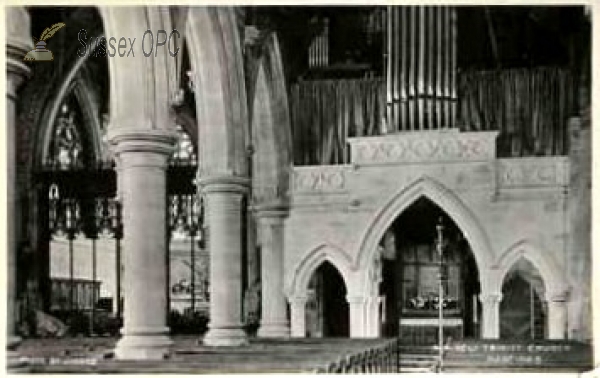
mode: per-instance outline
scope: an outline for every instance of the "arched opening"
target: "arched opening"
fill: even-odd
[[[104,61],[103,69],[96,61],[90,66],[80,66],[62,101],[57,105],[51,101],[45,108],[46,114],[54,107],[58,108],[55,118],[49,122],[48,131],[40,131],[45,137],[38,148],[43,152],[34,171],[35,183],[39,189],[35,221],[41,237],[37,247],[39,257],[34,262],[36,273],[40,282],[26,282],[24,298],[27,319],[22,319],[22,332],[29,337],[41,333],[35,314],[36,309],[54,315],[69,326],[69,332],[77,334],[116,334],[121,324],[124,305],[122,277],[124,272],[120,243],[122,236],[120,200],[117,195],[117,178],[114,161],[105,138],[108,116],[108,94],[105,89],[100,96],[90,84],[90,75],[82,75],[79,71],[105,78],[108,74],[106,59],[97,59]],[[169,323],[175,333],[201,331],[206,328],[208,307],[208,252],[204,249],[203,208],[202,199],[197,196],[194,182],[198,164],[196,143],[197,139],[193,85],[189,78],[189,58],[182,73],[185,99],[177,115],[175,129],[177,138],[175,148],[169,162],[167,180],[170,247],[165,262],[170,280],[166,289],[170,299],[169,307],[186,316],[171,316]],[[98,103],[88,103],[95,95],[102,99]],[[34,297],[35,290],[42,292],[39,298]]]
[[[444,332],[445,338],[460,339],[479,336],[480,310],[477,297],[479,292],[479,274],[471,248],[457,225],[440,207],[425,197],[420,197],[397,218],[388,229],[380,243],[379,252],[381,256],[382,281],[379,286],[380,306],[380,334],[385,337],[400,337],[403,341],[413,344],[431,344],[436,342],[438,336],[440,292],[439,272],[442,271],[443,302],[442,300]],[[439,256],[438,239],[442,237],[442,260]],[[440,223],[444,226],[439,233],[437,227]]]
[[[546,334],[547,307],[543,301],[545,297],[545,290],[542,278],[534,265],[524,258],[520,258],[512,267],[506,275],[503,281],[502,290],[503,299],[500,305],[500,338],[505,339],[528,339],[533,340],[544,339]]]
[[[306,329],[307,337],[349,337],[349,308],[346,297],[347,291],[343,278],[337,269],[330,263],[325,261],[317,268],[311,277],[308,286],[308,300],[306,306]]]

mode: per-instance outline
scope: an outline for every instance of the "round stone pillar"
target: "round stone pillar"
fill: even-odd
[[[248,191],[249,179],[241,177],[226,176],[200,178],[198,182],[206,200],[207,227],[210,234],[209,240],[210,262],[210,318],[209,329],[203,340],[204,345],[219,346],[235,346],[247,344],[247,336],[242,327],[242,250],[241,209],[243,197]]]
[[[565,339],[567,331],[567,295],[562,293],[560,294],[550,295],[548,302],[548,339]]]
[[[14,352],[20,341],[16,331],[17,302],[16,279],[18,274],[16,265],[20,233],[20,211],[19,206],[16,169],[16,159],[17,137],[16,122],[17,90],[30,72],[29,68],[23,63],[23,58],[26,53],[33,48],[30,32],[30,20],[28,12],[22,7],[5,7],[6,41],[6,62],[7,76],[6,87],[7,91],[6,114],[6,126],[7,190],[7,198],[6,209],[8,218],[7,225],[7,294],[8,298],[7,307],[7,331],[8,367],[14,366],[16,356]]]
[[[380,337],[380,303],[381,301],[379,295],[373,295],[368,297],[365,304],[366,308],[366,319],[367,329],[365,335],[367,337],[371,337],[375,338]]]
[[[288,213],[286,208],[281,206],[258,206],[256,211],[261,239],[261,276],[262,288],[261,303],[262,315],[260,328],[258,332],[258,337],[267,337],[278,338],[290,336],[290,330],[287,318],[287,304],[284,292],[284,220]]]
[[[365,312],[365,307],[366,301],[364,297],[360,296],[347,296],[347,300],[349,304],[350,332],[350,338],[361,338],[366,336]]]
[[[297,296],[289,298],[291,318],[291,336],[295,338],[302,338],[306,337],[306,307],[307,297],[301,296]]]
[[[131,360],[154,360],[166,358],[172,343],[167,325],[166,302],[166,274],[165,257],[167,252],[166,239],[166,170],[175,140],[173,133],[157,130],[124,130],[120,132],[118,128],[110,138],[120,164],[118,184],[123,203],[123,265],[124,269],[123,286],[124,303],[122,337],[117,343],[115,353],[116,359]]]
[[[500,318],[499,313],[500,303],[502,299],[502,293],[494,293],[492,294],[481,294],[480,298],[482,305],[482,314],[481,337],[485,339],[498,339],[500,336]]]

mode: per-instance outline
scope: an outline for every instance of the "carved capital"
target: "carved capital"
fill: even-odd
[[[358,305],[362,305],[366,303],[366,299],[364,296],[348,295],[346,297],[347,302],[352,306],[352,305],[356,306]]]
[[[278,222],[283,222],[283,219],[289,215],[289,207],[283,204],[262,204],[252,207],[255,213],[257,218],[264,221]]]
[[[308,297],[306,296],[292,296],[288,298],[288,302],[289,302],[291,307],[296,308],[305,306],[307,301],[308,301]]]
[[[240,194],[242,195],[248,192],[250,183],[250,179],[246,177],[229,175],[224,175],[222,176],[199,176],[196,181],[196,184],[200,187],[203,192],[208,194],[213,193],[223,193],[223,192]]]
[[[172,154],[176,139],[175,133],[165,130],[134,129],[130,128],[121,128],[109,133],[109,139],[114,148],[115,155],[122,157],[129,154],[138,153],[161,155],[164,161]],[[126,165],[125,160],[122,164]]]
[[[549,303],[560,304],[565,304],[569,299],[569,291],[567,290],[560,290],[558,291],[550,292],[546,294],[546,298]]]
[[[502,300],[503,296],[502,293],[489,293],[487,294],[480,294],[479,297],[481,301],[484,305],[499,305]]]

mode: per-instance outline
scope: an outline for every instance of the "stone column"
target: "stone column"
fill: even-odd
[[[291,336],[297,338],[306,338],[306,307],[307,297],[303,296],[297,296],[289,298],[291,316]]]
[[[206,198],[207,224],[210,235],[209,240],[210,262],[210,317],[209,330],[203,339],[204,344],[214,346],[235,346],[247,344],[247,337],[242,327],[242,256],[241,209],[243,196],[247,193],[249,182],[248,178],[229,176],[200,178],[198,182]]]
[[[498,339],[500,336],[500,318],[499,313],[500,303],[502,299],[502,293],[494,293],[492,294],[481,294],[480,298],[482,305],[482,310],[481,337],[485,339]]]
[[[560,294],[552,294],[548,296],[548,337],[550,339],[565,339],[567,328],[567,296],[562,293]]]
[[[29,13],[22,7],[5,7],[5,16],[7,36],[6,55],[7,82],[6,122],[7,194],[6,212],[8,217],[7,226],[7,294],[8,298],[7,309],[7,334],[8,364],[10,368],[14,364],[13,357],[16,358],[14,351],[19,345],[20,340],[16,332],[16,319],[18,308],[16,287],[17,269],[16,263],[20,236],[20,211],[19,207],[16,168],[17,131],[16,118],[17,90],[30,72],[29,68],[23,63],[23,57],[33,47],[31,42]]]
[[[276,206],[261,206],[256,209],[261,238],[262,249],[261,270],[262,293],[261,297],[262,313],[261,326],[257,334],[261,337],[290,337],[290,330],[287,315],[287,305],[284,288],[284,220],[288,213],[286,207]]]
[[[172,343],[169,337],[169,329],[166,323],[166,273],[165,264],[166,240],[166,169],[175,139],[173,134],[165,131],[145,129],[129,130],[116,128],[114,135],[111,135],[111,141],[115,146],[115,151],[120,163],[119,192],[122,196],[123,206],[123,263],[124,269],[123,286],[124,306],[123,311],[124,325],[121,331],[122,336],[116,345],[115,358],[129,360],[153,360],[167,357]]]
[[[360,296],[354,296],[348,295],[347,300],[349,304],[350,330],[350,338],[356,338],[365,337],[365,305],[366,301],[364,297]]]
[[[366,316],[367,330],[365,336],[375,338],[380,337],[379,331],[380,325],[379,318],[380,320],[379,307],[380,300],[378,295],[371,295],[367,300],[366,306],[367,310]]]

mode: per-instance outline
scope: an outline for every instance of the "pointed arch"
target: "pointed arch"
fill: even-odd
[[[30,169],[35,170],[42,168],[52,137],[55,121],[59,113],[61,106],[70,95],[74,96],[81,111],[84,121],[82,126],[90,143],[88,152],[93,156],[92,162],[99,163],[106,154],[101,141],[99,109],[102,100],[98,96],[88,63],[89,53],[81,56],[76,53],[80,46],[78,45],[68,46],[64,54],[68,56],[73,56],[77,58],[64,66],[63,70],[56,71],[48,77],[41,76],[38,80],[46,80],[46,91],[36,92],[35,97],[39,98],[40,106],[36,112],[34,135],[31,146],[33,153],[29,155],[28,165]],[[91,39],[97,39],[105,35],[102,30],[91,31]],[[94,8],[94,17],[102,18],[100,9]]]
[[[264,42],[264,52],[259,60],[253,83],[253,97],[251,103],[251,113],[252,143],[254,147],[254,161],[253,180],[255,200],[260,203],[285,200],[284,195],[288,192],[289,180],[289,167],[291,163],[291,128],[289,116],[288,100],[282,61],[278,39],[276,33],[270,33]]]
[[[322,244],[315,248],[310,252],[306,254],[302,260],[297,265],[290,276],[292,277],[287,286],[288,288],[287,293],[288,297],[306,297],[309,282],[313,274],[323,262],[329,262],[336,268],[342,277],[348,293],[352,291],[350,290],[351,274],[351,261],[347,254],[340,248],[327,244]]]
[[[540,248],[534,243],[528,240],[521,240],[514,244],[503,253],[499,258],[497,262],[497,278],[495,283],[497,286],[496,292],[501,292],[503,282],[506,276],[514,265],[522,258],[531,263],[538,271],[543,280],[546,296],[547,297],[555,295],[563,295],[569,287],[564,269],[561,269],[553,257],[551,253],[542,253]]]
[[[43,168],[44,160],[48,155],[51,142],[53,138],[53,134],[60,107],[72,95],[82,116],[81,132],[82,130],[90,144],[86,147],[90,149],[88,152],[91,156],[90,163],[96,164],[102,161],[107,155],[107,151],[103,145],[101,131],[101,124],[98,107],[99,101],[93,89],[89,86],[87,69],[83,66],[76,66],[72,77],[69,73],[58,85],[60,89],[56,96],[51,99],[51,104],[44,109],[43,115],[39,120],[33,147],[34,154],[30,157],[31,161],[30,166],[33,170],[38,170]]]
[[[194,76],[198,130],[198,149],[200,166],[199,171],[202,176],[247,176],[247,142],[249,138],[243,57],[241,49],[242,45],[237,27],[235,11],[230,8],[218,7],[189,7],[186,30],[191,66]]]
[[[357,258],[354,263],[355,268],[370,266],[370,262],[374,257],[379,243],[385,232],[400,214],[421,197],[429,199],[449,215],[459,228],[468,242],[473,252],[480,274],[491,268],[494,260],[494,255],[488,237],[474,213],[467,207],[457,195],[436,180],[426,176],[422,176],[396,193],[375,215],[363,237],[356,254]],[[364,294],[370,291],[369,284],[368,269],[363,269],[361,281]],[[482,285],[486,285],[486,280],[482,280]]]

